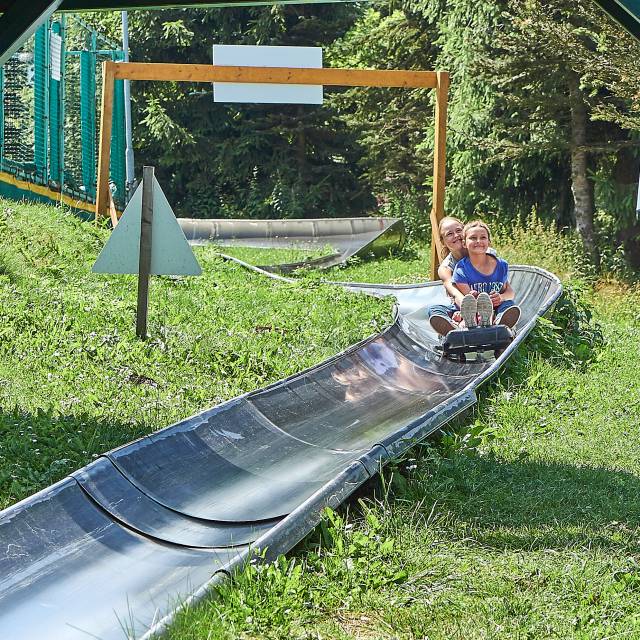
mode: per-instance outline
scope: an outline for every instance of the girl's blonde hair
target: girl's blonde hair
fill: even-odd
[[[443,227],[446,223],[451,222],[455,222],[461,225],[463,225],[462,221],[455,217],[451,216],[444,216],[440,221],[438,225],[438,232],[441,243],[442,243],[439,251],[435,251],[438,255],[439,260],[443,260],[449,253],[449,251],[445,244],[443,233]]]
[[[471,228],[481,228],[486,230],[488,236],[489,242],[491,239],[491,235],[490,230],[487,224],[483,220],[477,219],[467,223],[464,227],[463,232],[463,238],[466,239],[468,233]]]
[[[440,220],[438,227],[438,232],[441,240],[444,242],[443,227],[446,223],[451,222],[455,222],[461,225],[463,225],[462,221],[455,217],[451,216],[446,216]]]

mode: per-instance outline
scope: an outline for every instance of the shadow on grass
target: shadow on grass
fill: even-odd
[[[62,416],[43,411],[32,413],[17,411],[0,413],[0,510],[58,481],[103,453],[137,438],[148,432],[143,426],[124,423],[109,419],[98,419],[88,414],[82,414]]]
[[[428,506],[436,503],[438,511],[447,515],[464,536],[469,536],[479,543],[502,549],[565,549],[569,547],[591,547],[619,549],[630,544],[635,552],[640,551],[640,538],[629,534],[640,525],[640,479],[627,472],[559,464],[548,464],[532,461],[500,462],[490,458],[465,456],[458,454],[450,458],[432,457],[407,484],[401,500],[417,504],[421,501]]]
[[[405,460],[384,469],[384,483],[377,477],[361,488],[349,503],[357,510],[356,498],[371,498],[388,500],[407,517],[428,515],[433,506],[445,524],[447,537],[470,539],[476,543],[498,549],[531,550],[540,549],[597,548],[636,553],[640,551],[640,537],[637,533],[640,526],[640,478],[626,471],[524,458],[513,461],[500,460],[493,456],[479,456],[473,449],[445,454],[445,448],[438,445],[436,435],[425,445],[419,445],[405,455]],[[535,330],[497,376],[482,387],[479,403],[473,411],[481,412],[493,396],[513,386],[521,387],[531,375],[532,365],[540,355],[536,348],[541,333]],[[469,411],[446,427],[461,438],[469,434]],[[577,366],[568,358],[555,360],[554,367],[573,369]],[[588,361],[578,365],[584,369],[592,364]]]

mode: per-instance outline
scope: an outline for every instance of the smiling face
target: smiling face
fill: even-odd
[[[475,225],[465,228],[464,244],[470,256],[471,255],[484,255],[489,247],[490,246],[489,231],[483,226]]]
[[[463,242],[463,224],[454,218],[447,218],[441,223],[440,232],[443,241],[448,250],[456,256],[464,251]]]

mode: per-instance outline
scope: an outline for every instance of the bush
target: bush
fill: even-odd
[[[408,243],[412,244],[418,241],[431,240],[430,207],[424,196],[415,191],[410,191],[406,193],[396,192],[385,195],[380,204],[380,215],[387,217],[399,218],[403,221]]]
[[[492,244],[497,247],[499,254],[509,262],[538,266],[552,272],[562,278],[572,275],[584,276],[588,274],[581,242],[575,231],[569,230],[557,230],[553,223],[543,222],[533,210],[529,217],[519,221],[505,223],[490,215],[486,216],[492,232]]]

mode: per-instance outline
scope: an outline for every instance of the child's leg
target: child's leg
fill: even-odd
[[[511,300],[506,300],[500,304],[496,310],[496,324],[502,324],[508,326],[509,328],[513,328],[519,320],[521,312],[520,308]]]
[[[465,325],[468,328],[473,328],[477,326],[476,316],[477,310],[477,301],[471,292],[470,294],[465,295],[460,306],[460,312]]]
[[[515,306],[516,306],[513,300],[504,300],[496,309],[496,315],[503,313],[509,308]]]
[[[432,328],[440,335],[445,336],[451,331],[458,328],[457,324],[452,321],[451,317],[457,309],[454,305],[442,305],[433,305],[427,309],[427,315]]]
[[[493,311],[493,305],[490,296],[484,292],[480,292],[477,297],[477,311],[481,326],[486,327],[491,325],[494,316]]]
[[[452,304],[436,304],[438,305],[433,305],[427,308],[426,312],[428,319],[436,315],[444,316],[450,319],[457,310],[456,306]]]

